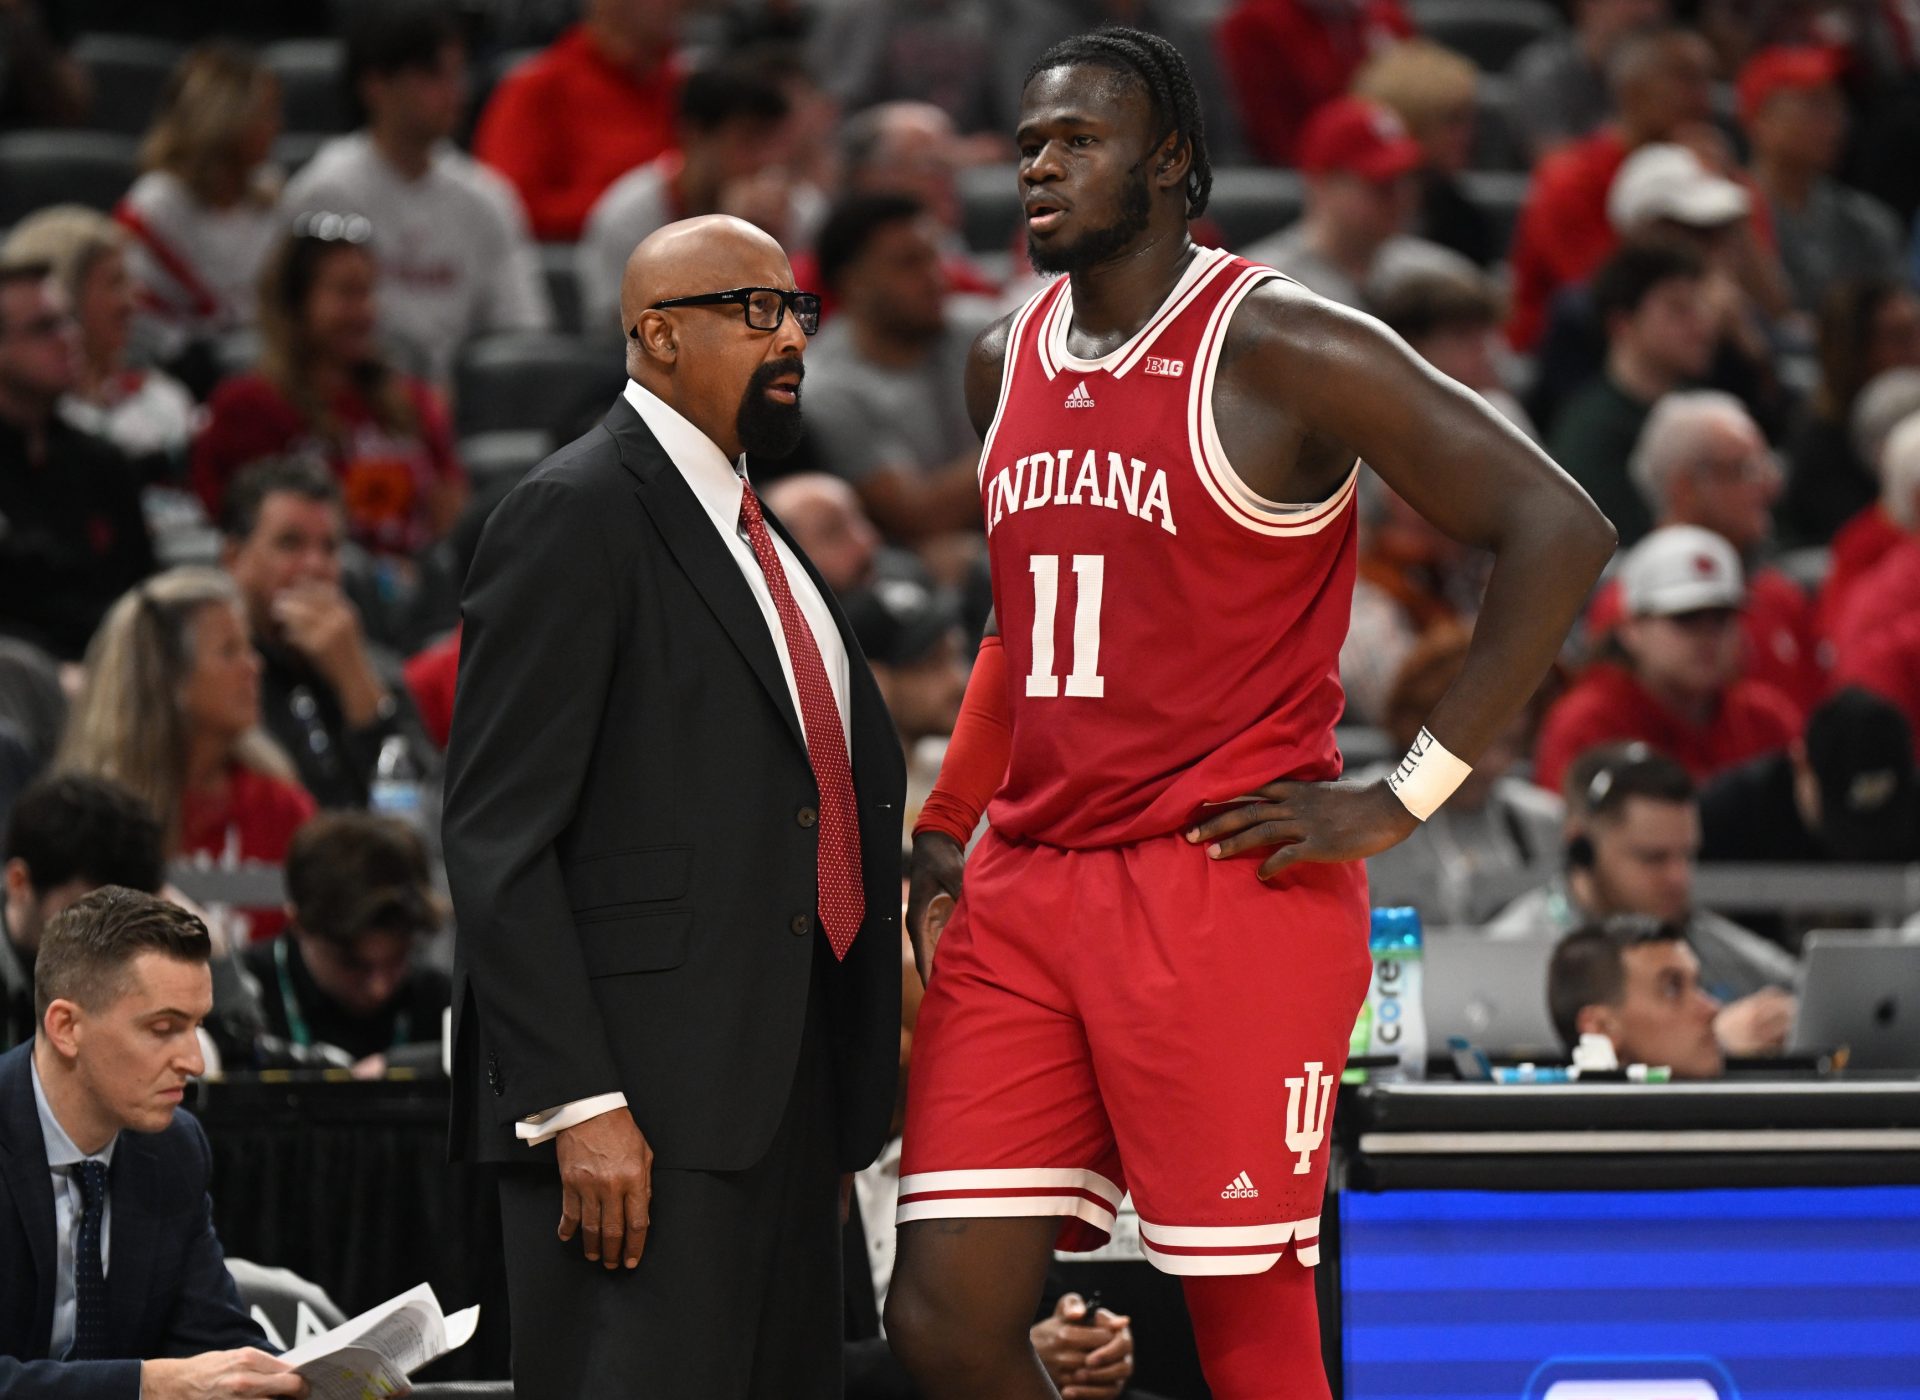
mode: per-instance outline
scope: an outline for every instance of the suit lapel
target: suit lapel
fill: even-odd
[[[687,482],[624,398],[616,404],[604,423],[618,445],[622,462],[641,484],[637,494],[671,552],[707,606],[760,681],[796,743],[805,749],[804,733],[789,694],[783,670],[762,613],[747,582]]]
[[[0,1170],[28,1241],[36,1275],[34,1320],[31,1335],[33,1356],[45,1357],[50,1343],[56,1275],[55,1211],[50,1173],[31,1084],[29,1062],[32,1041],[0,1060]]]

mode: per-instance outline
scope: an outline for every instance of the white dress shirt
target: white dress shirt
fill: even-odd
[[[64,1359],[74,1340],[77,1325],[76,1244],[85,1202],[78,1173],[71,1169],[90,1157],[78,1149],[52,1112],[35,1062],[29,1065],[34,1097],[51,1174],[55,1210],[56,1266],[55,1297],[48,1356],[54,1359]],[[107,1276],[110,1250],[112,1201],[110,1190],[102,1210],[100,1245],[102,1279]],[[110,1168],[118,1135],[101,1151],[90,1156]]]
[[[746,459],[733,465],[710,438],[657,396],[630,380],[624,395],[689,485],[735,562],[759,606],[781,666],[795,717],[803,715],[796,677],[779,614],[763,572],[739,524]],[[793,550],[771,527],[769,533],[792,595],[815,639],[839,713],[845,741],[851,746],[849,709],[850,665],[848,654],[827,603]],[[614,1092],[578,1100],[526,1118],[516,1124],[516,1136],[531,1145],[546,1141],[566,1128],[627,1104],[623,1093]]]

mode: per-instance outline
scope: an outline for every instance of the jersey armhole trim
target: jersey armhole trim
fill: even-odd
[[[1339,517],[1357,494],[1359,460],[1330,496],[1320,502],[1300,504],[1274,502],[1254,491],[1233,468],[1220,440],[1214,415],[1212,395],[1222,347],[1233,314],[1241,302],[1263,282],[1283,277],[1276,270],[1258,264],[1246,266],[1212,311],[1200,341],[1188,407],[1189,446],[1202,484],[1229,519],[1256,533],[1278,538],[1317,534]]]
[[[993,417],[982,441],[976,467],[976,483],[984,492],[985,470],[1009,399],[1015,367],[1021,350],[1021,338],[1041,304],[1052,295],[1056,300],[1065,279],[1061,282],[1044,288],[1029,299],[1016,315],[1009,329],[998,399]]]

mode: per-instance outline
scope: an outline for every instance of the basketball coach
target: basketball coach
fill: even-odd
[[[715,216],[666,226],[634,250],[621,287],[629,383],[600,426],[540,463],[494,512],[469,573],[445,812],[445,852],[457,914],[453,1143],[456,1156],[499,1165],[517,1400],[839,1400],[842,1177],[874,1158],[888,1131],[899,1055],[902,755],[878,690],[832,595],[747,482],[744,460],[789,452],[797,439],[804,344],[818,324],[818,298],[795,291],[787,259],[773,239],[739,220]]]

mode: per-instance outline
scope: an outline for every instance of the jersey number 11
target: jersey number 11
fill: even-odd
[[[1100,617],[1104,578],[1104,555],[1073,555],[1072,562],[1077,594],[1074,616],[1072,669],[1065,679],[1065,696],[1099,698],[1104,695],[1104,679],[1098,672],[1100,645]],[[1031,698],[1055,698],[1061,694],[1060,681],[1055,674],[1055,627],[1059,587],[1060,555],[1032,555],[1029,561],[1036,591],[1032,638],[1032,669],[1026,680],[1026,695]]]

